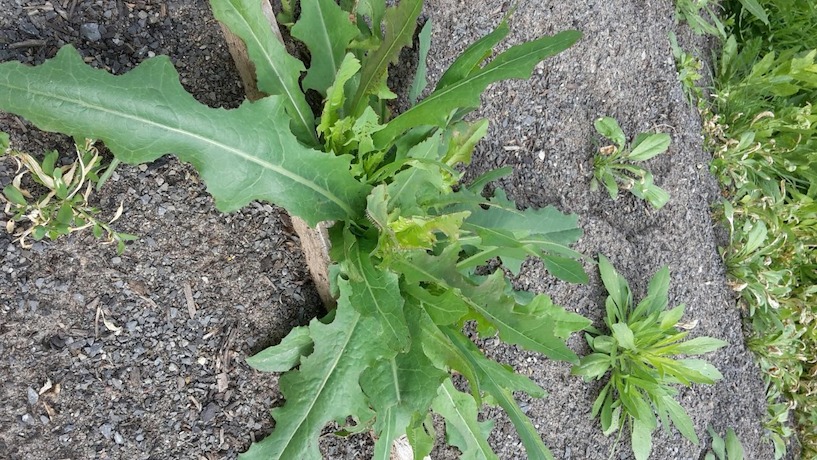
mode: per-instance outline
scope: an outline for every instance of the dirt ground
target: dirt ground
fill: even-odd
[[[276,375],[259,374],[244,364],[245,357],[279,340],[295,325],[304,324],[321,311],[288,218],[272,206],[257,203],[230,215],[219,214],[190,168],[169,158],[150,165],[123,167],[95,199],[111,214],[122,201],[126,210],[116,228],[140,236],[121,256],[86,233],[22,250],[8,234],[0,235],[0,459],[231,459],[273,428],[268,409],[281,401]],[[573,27],[585,33],[579,44],[540,66],[530,81],[498,84],[488,89],[480,115],[491,120],[490,136],[479,145],[471,171],[475,174],[497,166],[514,166],[514,175],[499,184],[523,207],[553,205],[580,216],[585,235],[576,248],[590,257],[603,252],[633,284],[637,296],[642,295],[649,277],[664,264],[672,269],[671,304],[686,303],[685,322],[698,322],[692,335],[711,335],[731,344],[708,357],[725,376],[719,384],[681,389],[679,399],[693,420],[703,445],[695,447],[674,430],[656,432],[653,459],[701,459],[709,440],[706,425],[737,430],[749,459],[773,459],[773,449],[763,438],[764,388],[759,371],[743,344],[740,318],[717,251],[718,224],[710,217],[710,205],[720,197],[701,144],[700,118],[682,97],[667,37],[670,30],[688,36],[674,21],[672,0],[553,1],[521,0],[506,45]],[[66,42],[77,46],[89,63],[121,74],[152,54],[170,54],[185,85],[202,103],[233,108],[242,99],[241,86],[218,28],[205,1],[79,0],[0,0],[0,61],[42,62]],[[615,437],[606,438],[588,412],[600,386],[569,376],[569,366],[488,339],[482,344],[486,353],[528,375],[549,392],[548,398],[522,402],[557,459],[631,459],[626,439],[611,458]],[[603,192],[589,192],[595,137],[591,122],[601,115],[615,116],[629,135],[654,129],[672,135],[671,150],[648,163],[658,182],[673,198],[660,212],[626,194],[614,202]],[[427,2],[425,15],[435,21],[428,79],[435,82],[459,51],[495,27],[512,3],[500,0]],[[546,274],[541,264],[528,262],[516,282],[519,287],[550,294],[559,303],[600,323],[604,293],[596,271],[589,264],[590,284],[579,286],[559,282]],[[15,145],[38,154],[54,148],[70,152],[65,138],[38,132],[18,117],[0,113],[0,130],[9,132]],[[372,442],[366,434],[337,439],[328,428],[322,444],[327,459],[370,458]],[[498,420],[490,441],[502,459],[523,459],[525,450],[501,411],[489,409],[484,414]],[[0,162],[0,184],[9,183],[14,171],[10,162]],[[432,458],[457,458],[457,450],[438,447]],[[568,342],[581,355],[588,350],[578,335]],[[122,329],[118,334],[108,329],[103,319]]]

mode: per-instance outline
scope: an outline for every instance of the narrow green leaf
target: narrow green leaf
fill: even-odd
[[[368,420],[371,416],[368,401],[360,386],[360,378],[363,372],[378,360],[391,359],[395,353],[382,346],[382,334],[376,318],[362,316],[350,303],[352,292],[362,287],[346,281],[340,281],[341,294],[333,321],[327,325],[315,319],[309,324],[309,332],[314,342],[314,352],[301,359],[301,367],[280,377],[280,388],[287,401],[284,406],[272,410],[272,414],[276,421],[275,430],[261,441],[253,444],[248,451],[239,457],[243,460],[288,460],[293,459],[316,460],[321,458],[318,446],[319,434],[326,423],[352,416],[359,420]]]
[[[598,353],[593,353],[582,358],[579,364],[573,366],[571,370],[571,374],[597,380],[604,376],[610,368],[612,363],[609,355]]]
[[[609,297],[617,308],[615,316],[619,321],[626,321],[628,318],[628,312],[631,302],[631,294],[627,280],[618,273],[608,259],[604,255],[599,255],[599,270],[604,285],[609,294]],[[608,313],[607,317],[611,319],[614,318],[610,314],[608,307]]]
[[[283,98],[271,96],[254,103],[245,103],[235,110],[213,109],[199,103],[181,87],[178,75],[167,57],[150,58],[126,75],[116,76],[88,67],[74,48],[66,46],[51,60],[40,66],[30,67],[17,63],[0,63],[0,109],[24,116],[43,130],[101,139],[120,160],[129,163],[145,163],[171,152],[194,165],[206,183],[220,210],[235,210],[255,199],[268,201],[279,205],[313,225],[321,221],[354,218],[362,213],[369,187],[356,181],[349,172],[350,158],[336,156],[302,147],[290,132]]]
[[[670,145],[671,139],[669,135],[665,133],[659,133],[646,136],[638,144],[634,144],[631,151],[627,157],[628,160],[638,162],[645,161],[653,157],[666,151]]]
[[[769,22],[768,16],[764,8],[760,4],[757,0],[739,0],[743,7],[763,23],[768,26]]]
[[[589,280],[588,276],[579,262],[574,259],[564,257],[549,255],[544,255],[542,259],[547,270],[554,276],[560,279],[571,283],[582,284],[586,284]]]
[[[726,450],[728,460],[744,460],[745,456],[745,453],[742,445],[732,428],[728,428],[725,441],[726,445]]]
[[[699,439],[694,429],[694,425],[691,419],[681,405],[670,396],[663,396],[662,400],[664,407],[667,410],[672,421],[675,426],[681,434],[696,445],[699,445]]]
[[[429,18],[421,30],[419,36],[418,63],[415,75],[410,86],[408,96],[412,105],[416,103],[423,91],[427,85],[427,57],[431,46],[432,20]]]
[[[728,342],[710,337],[698,337],[675,345],[674,350],[676,354],[695,355],[707,353],[718,349],[728,345]]]
[[[282,95],[286,112],[292,118],[292,131],[300,141],[309,146],[318,146],[318,140],[315,130],[314,116],[299,85],[300,74],[305,70],[303,63],[289,54],[282,43],[275,35],[269,24],[258,0],[211,0],[211,6],[215,18],[227,26],[230,30],[244,41],[250,58],[255,68],[258,89],[269,95]]]
[[[492,54],[494,48],[501,40],[507,36],[510,30],[508,24],[508,15],[506,15],[494,31],[484,36],[470,45],[462,54],[460,54],[442,76],[437,84],[436,89],[441,89],[453,84],[461,81],[480,69],[481,64]]]
[[[634,335],[632,331],[626,323],[616,323],[611,325],[611,329],[614,337],[619,345],[624,348],[632,351],[636,351],[637,349],[634,342]]]
[[[254,369],[264,372],[285,372],[290,370],[299,364],[302,356],[307,356],[312,353],[313,345],[313,341],[309,334],[309,329],[305,326],[293,328],[287,336],[277,345],[269,347],[245,360]]]
[[[579,39],[581,35],[578,31],[565,31],[553,36],[548,36],[529,42],[514,46],[500,54],[484,67],[462,79],[442,88],[437,89],[417,105],[395,118],[381,131],[375,137],[375,145],[386,145],[409,128],[425,125],[445,126],[452,111],[458,108],[471,108],[479,105],[481,95],[488,85],[501,80],[530,78],[534,66],[546,58],[565,50]]]
[[[652,429],[637,419],[633,419],[631,427],[632,431],[631,435],[632,449],[635,456],[636,460],[648,460],[652,447],[652,441],[651,437]]]
[[[382,20],[386,10],[386,4],[385,0],[359,0],[357,3],[357,13],[364,15],[370,18],[372,26],[371,32],[378,38],[382,38]]]
[[[464,358],[476,371],[480,379],[479,386],[493,397],[498,404],[503,408],[514,425],[525,447],[528,459],[541,460],[553,460],[553,455],[542,441],[538,432],[531,422],[519,407],[512,395],[513,390],[522,390],[532,395],[541,397],[544,393],[538,386],[528,379],[510,371],[498,363],[489,360],[482,355],[473,343],[457,331],[446,327],[445,333]]]
[[[513,173],[513,168],[507,166],[505,167],[499,168],[487,171],[475,179],[466,186],[474,193],[481,193],[484,187],[489,183],[507,176]]]
[[[334,0],[309,0],[301,3],[301,12],[298,22],[291,28],[291,34],[307,46],[311,54],[310,67],[303,81],[304,89],[313,89],[324,95],[337,74],[349,43],[359,34],[357,28],[349,19],[349,13],[342,10]]]
[[[363,65],[360,81],[357,92],[350,102],[351,113],[360,115],[368,104],[370,95],[377,93],[379,87],[385,85],[389,64],[396,62],[403,47],[411,45],[417,19],[422,9],[423,4],[422,0],[401,0],[397,6],[388,8],[384,16],[385,35],[380,46],[366,55],[362,61]]]
[[[490,432],[491,422],[478,422],[478,407],[473,397],[468,394],[458,391],[453,385],[449,378],[440,387],[432,406],[433,410],[444,417],[446,421],[446,438],[449,444],[453,445],[460,449],[463,459],[480,460],[498,459],[487,442],[487,436]]]
[[[721,373],[711,364],[705,360],[701,359],[683,359],[675,361],[686,369],[687,369],[687,375],[690,381],[710,384],[722,379],[723,377]]]
[[[719,460],[724,460],[727,458],[725,454],[726,453],[724,440],[717,434],[710,425],[707,429],[709,433],[712,438],[711,444],[711,448],[717,456]]]
[[[448,151],[442,161],[448,165],[453,167],[459,163],[466,165],[470,164],[473,151],[478,142],[487,134],[489,123],[487,119],[481,119],[474,122],[458,122],[447,130]]]
[[[685,307],[683,304],[661,313],[659,317],[660,325],[660,330],[665,331],[675,326],[680,320],[684,313]]]
[[[3,155],[9,148],[10,142],[10,138],[8,134],[4,132],[0,131],[0,155]]]
[[[407,438],[413,450],[414,456],[414,460],[422,460],[432,452],[436,438],[433,420],[429,412],[425,417],[419,416],[415,416],[407,432]]]
[[[345,99],[345,85],[360,69],[360,63],[351,52],[344,57],[336,75],[332,86],[327,90],[327,94],[317,131],[325,136],[330,135],[330,129],[342,116],[342,110]]]

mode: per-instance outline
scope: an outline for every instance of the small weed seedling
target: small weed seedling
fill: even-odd
[[[681,48],[674,33],[670,32],[669,37],[672,52],[675,59],[678,74],[677,78],[681,85],[688,103],[692,104],[696,103],[702,103],[703,93],[702,89],[696,83],[702,78],[701,71],[703,65],[701,60],[693,55],[688,53]]]
[[[677,330],[684,311],[684,304],[667,310],[670,275],[667,266],[660,269],[650,281],[646,298],[635,305],[627,282],[604,256],[599,256],[599,268],[603,283],[609,294],[605,303],[606,311],[605,322],[610,332],[609,336],[591,328],[585,338],[593,351],[571,370],[573,374],[582,376],[586,379],[600,379],[609,373],[610,377],[592,406],[592,417],[600,416],[603,431],[607,436],[618,430],[620,436],[625,426],[629,426],[634,454],[637,460],[647,460],[652,448],[652,433],[657,427],[658,419],[667,431],[671,422],[684,436],[695,444],[699,442],[691,420],[682,407],[674,398],[677,392],[673,385],[699,383],[712,384],[722,377],[716,368],[703,359],[673,359],[677,355],[698,355],[716,350],[726,345],[724,341],[709,337],[700,337],[684,341],[688,333]]]
[[[375,434],[374,459],[388,459],[393,440],[406,435],[417,459],[429,454],[434,444],[432,411],[446,419],[447,438],[467,458],[496,458],[487,441],[491,425],[478,420],[478,409],[485,400],[500,405],[514,424],[530,460],[552,458],[538,431],[513,398],[516,391],[543,397],[544,391],[533,381],[486,357],[462,330],[466,322],[474,322],[481,336],[493,336],[552,358],[577,363],[579,358],[564,344],[568,335],[589,326],[590,321],[553,304],[548,296],[516,292],[502,270],[478,277],[475,269],[498,257],[513,272],[529,255],[540,259],[553,275],[570,282],[587,282],[578,253],[569,248],[581,236],[577,217],[551,208],[520,210],[499,190],[488,198],[482,194],[487,183],[511,172],[508,168],[492,171],[468,183],[457,166],[469,163],[474,146],[487,132],[487,120],[465,120],[465,116],[479,106],[481,93],[497,80],[529,78],[537,63],[570,47],[581,35],[572,30],[493,51],[509,32],[507,21],[469,47],[451,65],[424,99],[417,101],[427,79],[418,71],[408,95],[413,107],[393,116],[388,101],[397,97],[387,85],[390,64],[397,63],[403,47],[411,45],[423,0],[311,1],[285,3],[280,20],[310,53],[309,66],[288,53],[267,22],[258,0],[211,0],[214,16],[243,40],[255,68],[258,89],[268,96],[229,111],[203,106],[184,90],[168,57],[152,57],[124,75],[116,76],[88,67],[74,47],[62,47],[56,57],[35,68],[16,63],[0,63],[0,109],[24,116],[42,129],[102,140],[118,160],[127,163],[147,163],[169,152],[194,165],[221,210],[233,211],[256,199],[275,203],[312,226],[331,220],[332,280],[338,306],[325,317],[292,330],[281,343],[247,360],[256,370],[285,373],[278,382],[287,403],[271,411],[276,425],[270,436],[253,444],[240,458],[250,460],[320,459],[318,441],[327,423],[339,422],[345,432],[371,431]],[[418,55],[425,56],[430,42],[429,22],[420,34]],[[470,392],[457,391],[451,382],[453,372],[468,379]],[[318,114],[307,101],[306,91],[318,93],[325,102]]]
[[[593,159],[594,176],[591,182],[591,190],[596,191],[600,183],[604,185],[613,200],[618,199],[619,185],[639,198],[647,200],[654,208],[660,209],[667,203],[670,197],[668,193],[653,183],[653,175],[647,170],[633,163],[646,161],[666,151],[670,143],[670,136],[665,133],[639,133],[628,149],[625,136],[617,121],[610,117],[604,117],[596,120],[594,125],[597,132],[615,144],[600,147]]]
[[[705,460],[744,460],[744,452],[743,447],[732,428],[728,428],[725,440],[718,435],[710,425],[708,431],[712,438],[711,449],[705,456]]]
[[[106,243],[116,244],[119,253],[125,250],[125,242],[137,238],[132,235],[115,231],[111,225],[121,216],[123,209],[121,204],[111,219],[106,222],[99,218],[101,211],[89,204],[89,198],[95,185],[100,184],[101,178],[110,168],[102,165],[100,155],[92,141],[87,140],[82,144],[76,144],[76,160],[65,166],[58,166],[59,153],[55,151],[48,152],[41,163],[28,153],[9,148],[8,134],[0,132],[0,154],[16,161],[18,173],[9,185],[3,188],[0,200],[6,202],[4,210],[9,217],[6,228],[9,233],[14,233],[23,247],[31,247],[28,238],[40,240],[46,237],[53,240],[63,235],[89,228],[97,238],[104,238]],[[23,178],[29,174],[34,186],[43,188],[44,194],[23,187]]]

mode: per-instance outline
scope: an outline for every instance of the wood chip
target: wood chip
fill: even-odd
[[[187,304],[188,312],[191,319],[195,319],[195,314],[196,316],[197,310],[196,305],[193,296],[192,289],[189,283],[185,283],[183,289]]]

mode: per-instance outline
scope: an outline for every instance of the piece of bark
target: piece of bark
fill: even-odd
[[[317,229],[310,228],[307,223],[297,216],[291,216],[293,227],[299,237],[308,268],[314,284],[323,304],[328,310],[336,307],[336,300],[331,294],[328,271],[330,263],[329,252],[329,242],[326,223],[319,224]],[[231,55],[241,78],[246,96],[250,100],[257,100],[265,95],[257,89],[257,85],[254,65],[249,58],[246,46],[240,37],[234,34],[224,25],[220,25]],[[272,7],[268,1],[265,0],[261,2],[264,13],[271,27],[279,40],[283,41]]]

